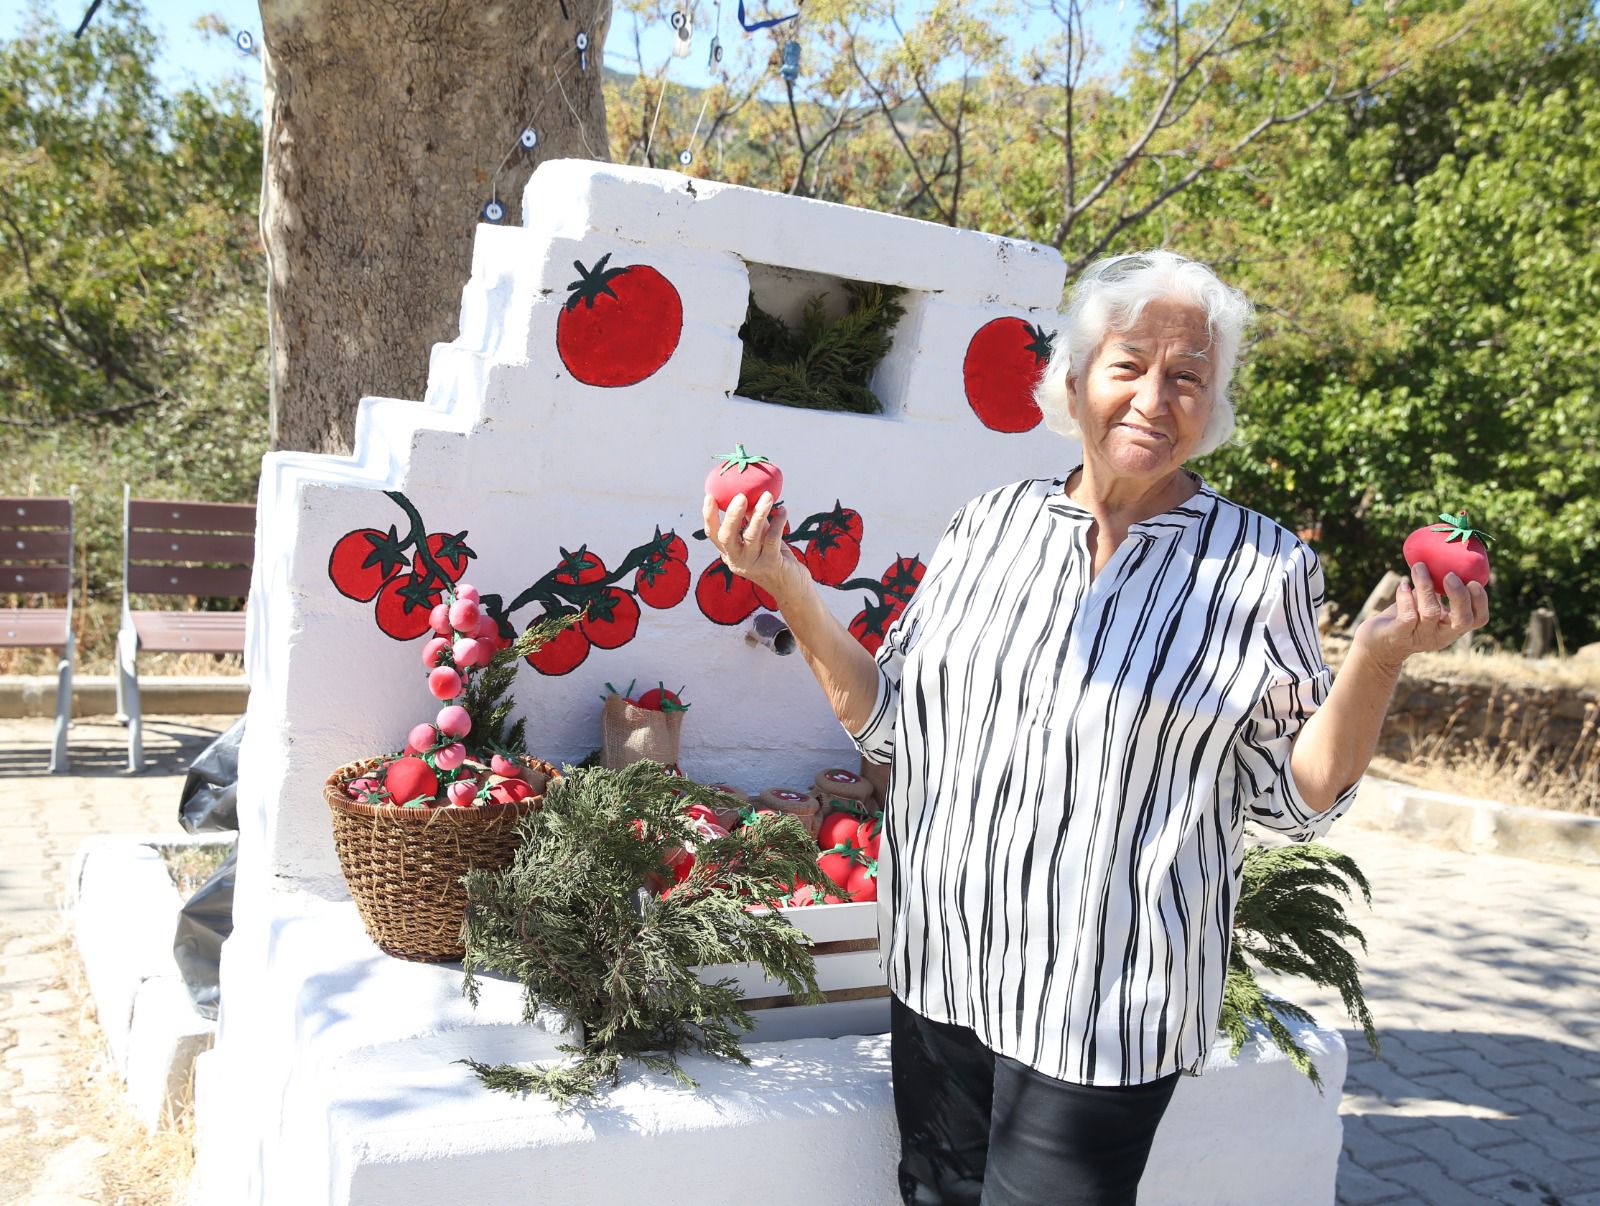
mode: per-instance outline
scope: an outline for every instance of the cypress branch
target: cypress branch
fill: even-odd
[[[1235,1055],[1248,1039],[1251,1021],[1264,1028],[1276,1046],[1321,1089],[1323,1083],[1308,1053],[1295,1042],[1283,1019],[1312,1021],[1308,1012],[1260,988],[1251,961],[1266,971],[1307,978],[1318,985],[1335,988],[1351,1017],[1359,1023],[1373,1055],[1380,1053],[1377,1034],[1362,991],[1357,961],[1345,944],[1352,939],[1366,950],[1364,935],[1345,915],[1345,904],[1358,890],[1367,904],[1371,903],[1370,885],[1352,859],[1320,843],[1278,847],[1252,846],[1246,850],[1219,1027],[1231,1037]]]
[[[689,1050],[746,1063],[739,1040],[753,1025],[731,980],[703,983],[694,968],[752,961],[803,1000],[821,1001],[806,936],[775,911],[752,913],[745,906],[775,896],[799,879],[819,887],[826,881],[815,862],[815,843],[793,817],[767,817],[716,840],[701,840],[681,811],[689,802],[726,806],[727,797],[644,760],[621,770],[568,766],[544,796],[543,807],[522,820],[522,844],[511,867],[502,872],[474,871],[464,878],[469,902],[463,989],[476,1004],[478,971],[509,974],[523,986],[525,1019],[544,1006],[563,1010],[583,1025],[584,1040],[573,1061],[553,1070],[470,1064],[489,1089],[540,1092],[564,1104],[591,1097],[617,1078],[622,1059],[631,1059],[691,1086],[676,1057]],[[645,887],[652,877],[672,880],[667,855],[683,845],[698,845],[693,870],[664,897]]]
[[[738,390],[742,396],[804,408],[880,414],[883,405],[869,387],[870,377],[892,344],[893,332],[904,312],[901,288],[873,283],[844,282],[848,298],[846,314],[834,322],[826,318],[823,295],[814,295],[804,306],[799,331],[791,331],[782,320],[762,310],[751,296],[740,334],[744,347]]]

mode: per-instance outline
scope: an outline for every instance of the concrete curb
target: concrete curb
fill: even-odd
[[[211,715],[243,714],[248,697],[248,684],[242,676],[167,676],[140,678],[141,709],[144,714]],[[0,679],[0,719],[55,717],[57,677],[51,676],[11,676]],[[75,676],[73,684],[73,717],[112,715],[116,713],[115,676]]]
[[[1600,819],[1572,813],[1510,805],[1419,788],[1406,784],[1367,775],[1362,783],[1359,797],[1345,821],[1359,827],[1383,831],[1468,853],[1483,853],[1600,867]]]

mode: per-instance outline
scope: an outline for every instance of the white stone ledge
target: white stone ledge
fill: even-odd
[[[488,1092],[457,1058],[494,1062],[557,1058],[563,1034],[556,1014],[523,1026],[519,985],[486,977],[477,1013],[462,999],[460,966],[410,963],[385,957],[364,937],[353,904],[279,892],[265,929],[235,934],[246,947],[270,950],[257,983],[229,977],[223,1024],[247,1029],[254,1044],[226,1044],[201,1061],[200,1202],[351,1206],[509,1199],[587,1206],[643,1201],[881,1206],[894,1200],[897,1147],[887,1035],[843,1033],[851,1024],[884,1025],[882,1012],[811,1022],[839,1027],[839,1036],[746,1042],[750,1067],[693,1056],[683,1064],[700,1085],[693,1091],[632,1065],[594,1107],[562,1111],[541,1097]],[[1251,1043],[1234,1059],[1220,1039],[1205,1077],[1182,1080],[1158,1139],[1141,1202],[1293,1205],[1331,1202],[1341,1138],[1338,1107],[1346,1048],[1338,1032],[1290,1024],[1315,1057],[1328,1088],[1323,1097],[1273,1048]]]

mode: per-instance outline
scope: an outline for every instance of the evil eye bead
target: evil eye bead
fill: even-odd
[[[522,130],[519,136],[519,143],[525,150],[532,150],[538,145],[539,137],[537,130],[530,126]]]
[[[680,165],[686,167],[691,165],[694,157],[692,151],[688,149],[684,149],[679,152],[677,157]]]
[[[481,212],[483,219],[487,222],[494,224],[500,223],[505,218],[505,211],[503,205],[496,200],[491,200],[484,205]]]
[[[682,31],[686,28],[688,23],[686,14],[680,10],[672,13],[670,19],[671,27],[682,35]]]
[[[589,46],[589,38],[586,31],[578,31],[575,37],[575,46],[581,52],[586,51]]]
[[[234,40],[237,47],[241,52],[250,53],[254,52],[255,42],[252,33],[247,30],[241,30],[236,35]]]

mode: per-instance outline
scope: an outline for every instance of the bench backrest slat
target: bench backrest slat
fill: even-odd
[[[201,503],[130,499],[128,506],[128,523],[133,530],[221,532],[254,534],[255,529],[255,505],[248,504]]]
[[[234,534],[214,534],[136,530],[130,534],[128,556],[133,562],[194,562],[217,563],[233,567],[249,567],[253,564],[254,535]]]
[[[0,527],[0,564],[38,563],[45,562],[63,565],[69,560],[71,551],[70,535],[66,530],[55,531],[7,530]]]
[[[129,592],[140,594],[187,595],[222,598],[244,598],[249,592],[251,570],[243,568],[218,568],[187,566],[164,566],[130,564],[127,570]]]
[[[65,530],[69,527],[71,518],[71,501],[66,498],[53,497],[47,498],[5,497],[0,499],[0,530],[17,527],[46,528]]]
[[[254,504],[215,503],[126,498],[125,561],[126,589],[129,594],[172,595],[243,599],[248,595],[254,554],[255,508]]]
[[[36,593],[60,595],[68,594],[70,589],[70,569],[65,565],[53,567],[27,566],[0,566],[0,593],[32,594]]]

